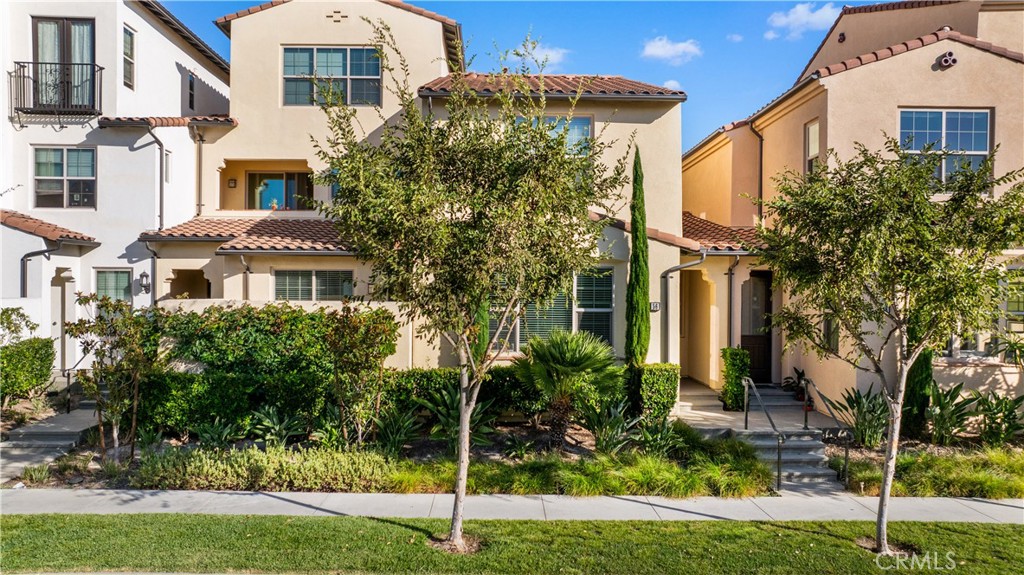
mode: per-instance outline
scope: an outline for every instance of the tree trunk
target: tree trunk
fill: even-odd
[[[463,536],[463,517],[468,475],[470,450],[471,416],[475,402],[475,396],[470,393],[470,378],[468,366],[468,351],[460,343],[458,353],[460,364],[460,423],[458,439],[458,460],[455,489],[455,494],[450,535],[448,540],[455,550],[462,552],[466,548]]]
[[[137,417],[140,395],[140,377],[136,374],[133,384],[133,395],[132,410],[131,425],[128,438],[127,438],[130,443],[130,453],[129,462],[134,460],[137,429]]]
[[[114,463],[119,464],[120,462],[120,454],[119,431],[119,418],[116,420],[111,422],[112,439],[113,449],[113,459]]]
[[[900,429],[902,421],[902,410],[906,388],[907,376],[912,363],[908,360],[907,347],[908,342],[905,330],[900,330],[900,340],[897,351],[897,369],[896,388],[891,398],[888,402],[889,412],[889,425],[880,496],[877,516],[876,533],[877,553],[891,555],[887,536],[888,506],[895,474],[896,459],[899,446]]]
[[[550,407],[550,418],[549,422],[551,446],[560,449],[564,448],[565,442],[565,438],[569,424],[572,408],[571,399],[567,396],[556,396],[552,401]]]

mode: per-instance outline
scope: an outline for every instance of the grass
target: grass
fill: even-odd
[[[805,573],[854,575],[880,572],[874,554],[857,546],[855,539],[873,534],[873,524],[861,522],[594,522],[468,521],[467,533],[483,539],[483,550],[472,556],[452,556],[427,546],[427,538],[446,531],[447,521],[423,519],[377,519],[352,517],[218,516],[161,514],[157,515],[2,515],[0,547],[6,572],[49,571],[235,572],[482,573],[599,573],[636,575],[671,572],[770,574]],[[1024,528],[1008,525],[933,523],[894,523],[889,537],[901,544],[935,555],[944,566],[947,551],[954,553],[957,574],[1003,574],[1016,571],[1024,562]]]
[[[951,454],[938,455],[922,452],[907,452],[898,454],[893,492],[897,496],[983,497],[995,499],[1024,497],[1024,451],[1017,449],[988,448]],[[878,495],[882,477],[881,464],[863,460],[850,460],[850,490],[859,493],[863,484],[863,495]],[[838,469],[842,464],[842,458],[832,458],[832,467]]]

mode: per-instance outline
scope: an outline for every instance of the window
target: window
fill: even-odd
[[[35,195],[37,208],[57,207],[96,207],[96,150],[91,148],[34,148],[35,174]]]
[[[819,123],[817,119],[805,125],[805,161],[804,163],[805,173],[812,173],[818,162],[820,153]]]
[[[188,109],[195,111],[195,89],[196,79],[194,73],[190,72],[188,76]]]
[[[576,275],[575,284],[576,302],[571,301],[567,294],[558,294],[548,306],[542,307],[532,303],[526,305],[519,320],[508,326],[496,341],[496,348],[500,348],[504,339],[508,338],[508,352],[523,350],[531,337],[545,338],[555,330],[590,332],[611,344],[612,339],[613,293],[614,278],[610,270],[595,270],[594,272]],[[493,336],[497,330],[497,319],[493,313],[489,321],[489,336]]]
[[[337,270],[276,270],[275,275],[275,300],[316,301],[340,301],[353,296],[353,272]]]
[[[311,106],[326,102],[328,90],[351,105],[380,105],[382,101],[380,64],[376,48],[320,47],[284,47],[283,60],[283,103],[287,106]]]
[[[313,185],[309,173],[302,172],[294,173],[251,173],[247,174],[247,201],[246,208],[252,210],[296,210],[307,209],[306,201],[313,198]]]
[[[923,152],[924,148],[930,145],[932,149],[944,149],[955,153],[947,158],[940,175],[943,182],[953,173],[964,168],[977,169],[988,155],[990,151],[990,113],[986,111],[958,110],[902,110],[900,114],[900,141],[907,150],[913,152]]]
[[[132,297],[131,287],[132,281],[132,275],[130,270],[96,270],[96,294],[100,296],[105,296],[115,300],[119,300],[130,301]]]
[[[164,174],[163,173],[165,183],[170,183],[171,179],[171,151],[164,151],[164,162],[163,166]]]
[[[126,25],[123,29],[123,82],[125,87],[132,89],[135,87],[135,31]]]
[[[827,350],[837,354],[839,350],[840,334],[840,327],[838,322],[833,316],[827,316],[823,319],[822,326],[823,342]]]

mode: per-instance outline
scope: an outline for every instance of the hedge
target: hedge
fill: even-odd
[[[22,399],[32,397],[43,391],[50,381],[55,357],[55,352],[52,339],[47,338],[28,338],[0,348],[0,397],[4,406],[12,399]]]
[[[722,348],[721,355],[724,362],[724,372],[723,376],[724,382],[720,397],[723,402],[725,411],[741,411],[744,406],[744,391],[743,378],[749,377],[750,367],[750,356],[747,350],[740,348]]]
[[[656,421],[667,417],[677,401],[680,376],[680,366],[673,364],[661,363],[659,364],[647,364],[637,367],[641,372],[638,378],[640,382],[639,399],[640,403],[639,412],[646,421]]]

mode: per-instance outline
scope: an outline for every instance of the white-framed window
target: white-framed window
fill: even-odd
[[[188,79],[188,108],[193,111],[195,110],[195,92],[196,78],[194,72],[189,72]]]
[[[505,330],[496,341],[496,348],[500,348],[507,337],[508,343],[506,351],[514,353],[523,350],[531,337],[545,337],[555,330],[591,332],[612,345],[613,335],[614,293],[614,275],[612,269],[601,267],[589,273],[579,274],[574,278],[574,300],[566,294],[558,294],[548,306],[542,307],[532,303],[525,305],[521,317]],[[503,310],[495,310],[489,321],[489,337],[493,337],[498,328],[496,315]]]
[[[164,154],[164,158],[163,167],[164,173],[163,175],[165,183],[171,183],[171,170],[172,152],[165,150]]]
[[[126,25],[123,28],[123,83],[125,87],[134,90],[136,83],[135,65],[136,57],[136,32],[130,27]]]
[[[840,335],[840,327],[838,322],[832,315],[827,315],[823,318],[822,325],[822,332],[823,342],[828,350],[834,353],[838,353],[839,349]]]
[[[811,173],[819,161],[820,151],[820,128],[819,121],[816,119],[805,125],[804,132],[804,165],[805,173]]]
[[[275,300],[288,301],[339,301],[353,297],[354,273],[350,270],[274,270],[275,288]]]
[[[936,150],[942,149],[953,152],[946,160],[938,175],[944,181],[954,172],[967,168],[976,170],[989,155],[991,146],[991,114],[989,110],[967,109],[901,109],[900,114],[900,142],[909,153],[922,153],[926,147]]]
[[[35,208],[96,207],[97,177],[96,179],[97,152],[95,148],[35,147],[33,151],[34,157],[34,186]]]
[[[132,269],[96,269],[95,273],[96,281],[96,285],[95,293],[100,296],[105,296],[115,300],[131,301],[132,297]]]
[[[381,68],[376,47],[359,47],[325,46],[321,47],[284,47],[283,52],[283,105],[288,106],[314,106],[323,103],[326,98],[325,91],[329,89],[350,105],[380,105],[382,100]]]

